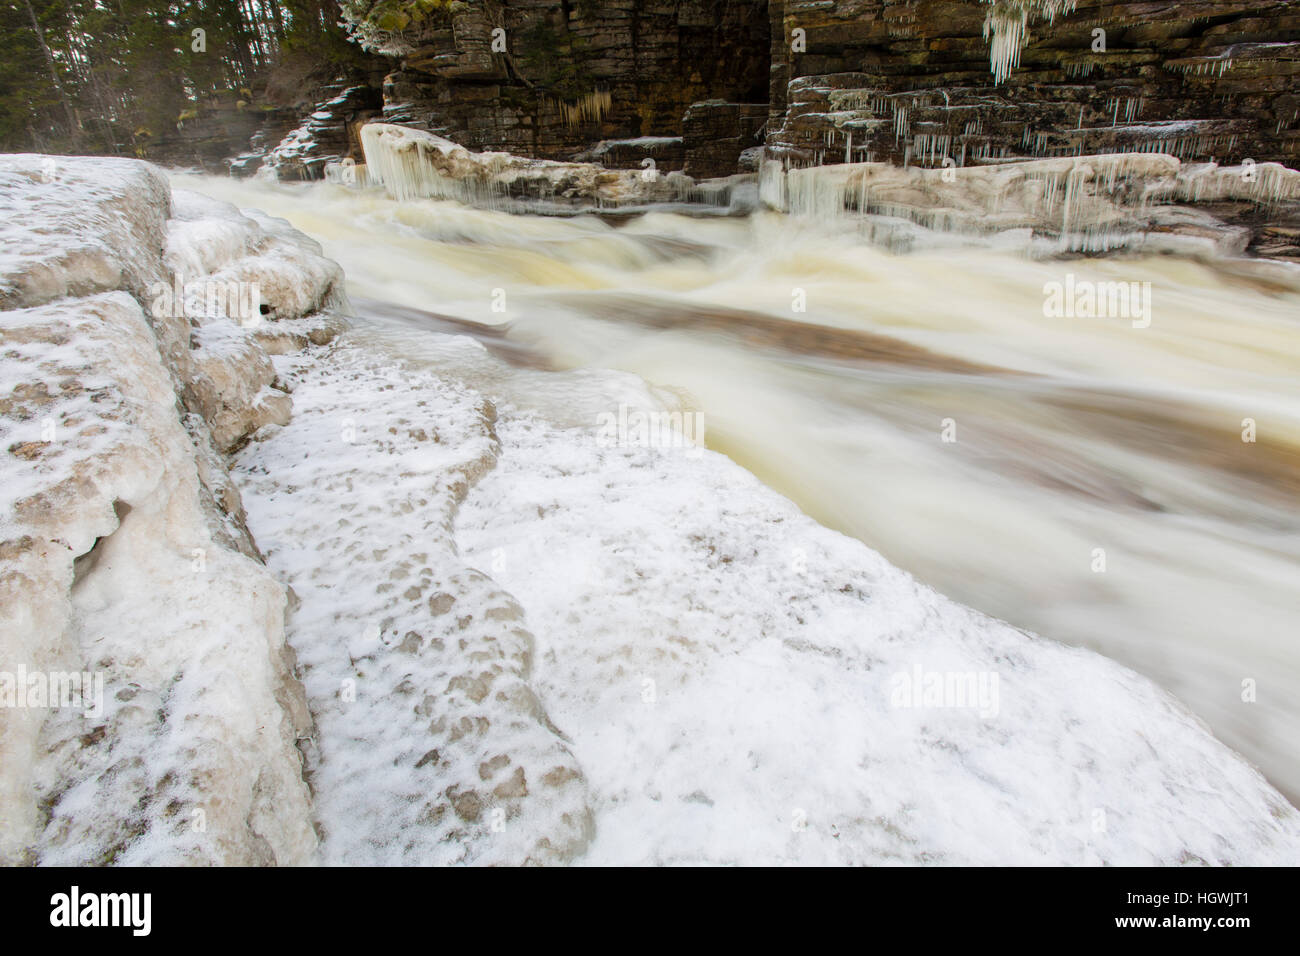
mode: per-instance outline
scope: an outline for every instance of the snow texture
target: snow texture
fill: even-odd
[[[566,858],[593,837],[580,862],[595,864],[941,863],[1064,864],[1296,863],[1300,820],[1282,797],[1164,690],[1100,655],[1050,642],[955,604],[915,581],[859,542],[823,528],[720,454],[697,450],[611,446],[593,427],[598,408],[672,409],[621,373],[509,371],[468,339],[405,331],[389,337],[359,328],[326,359],[277,359],[295,394],[296,418],[241,452],[236,472],[270,564],[304,601],[290,626],[321,730],[315,775],[326,860],[333,862],[540,861]],[[930,675],[994,688],[983,703],[927,690]],[[572,789],[537,793],[548,767]],[[482,824],[499,808],[510,822],[501,834]],[[450,741],[456,726],[479,728],[475,739]],[[346,680],[355,681],[355,703],[339,698]],[[595,828],[575,831],[585,807]],[[512,712],[519,698],[534,721]]]
[[[528,685],[534,646],[518,604],[486,575],[461,561],[451,534],[456,513],[469,488],[494,465],[498,447],[492,403],[427,374],[414,374],[357,348],[338,347],[323,358],[279,360],[295,390],[295,417],[286,427],[268,429],[239,456],[236,474],[267,559],[301,601],[288,625],[318,727],[312,777],[325,862],[351,865],[556,863],[571,860],[591,838],[591,821],[580,767]]]
[[[68,708],[41,696],[0,707],[0,862],[59,864],[255,864],[308,862],[317,847],[297,741],[310,735],[312,722],[283,632],[284,590],[261,564],[220,451],[268,421],[287,420],[288,397],[270,387],[275,371],[255,336],[222,309],[158,309],[155,299],[175,268],[202,282],[222,273],[261,280],[267,291],[269,327],[279,312],[302,323],[301,310],[330,302],[337,271],[282,223],[245,218],[232,208],[179,196],[173,221],[168,183],[157,169],[136,161],[30,156],[0,157],[0,382],[0,621],[0,675],[89,673],[103,685],[90,707]]]
[[[54,177],[42,156],[0,159],[5,246],[0,261],[0,670],[90,671],[105,677],[102,711],[0,706],[0,861],[7,863],[839,863],[1296,864],[1300,818],[1279,794],[1165,691],[1105,657],[1046,641],[942,598],[858,542],[820,526],[724,456],[700,449],[613,442],[596,426],[601,414],[683,412],[674,398],[625,373],[512,370],[469,339],[363,323],[347,330],[309,310],[340,304],[337,269],[283,222],[182,193],[169,223],[166,184],[150,166],[127,161],[55,159]],[[268,319],[246,325],[219,307],[175,314],[144,307],[151,285],[173,271],[264,282]],[[231,475],[220,452],[236,450]]]

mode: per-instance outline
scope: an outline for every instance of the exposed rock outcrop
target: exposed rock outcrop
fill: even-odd
[[[609,168],[627,169],[642,168],[653,168],[663,171],[677,171],[682,169],[686,162],[683,137],[657,137],[647,136],[628,139],[602,140],[590,150],[572,157],[576,162],[593,162]]]
[[[1294,255],[1300,205],[1293,181],[1277,163],[1296,167],[1300,140],[1300,100],[1289,90],[1300,67],[1300,16],[1290,4],[1261,0],[1228,0],[1222,3],[1106,2],[1099,0],[837,0],[815,3],[773,0],[771,109],[765,155],[786,169],[863,164],[862,171],[810,175],[767,172],[767,196],[836,215],[847,209],[976,233],[1028,226],[1068,250],[1104,251],[1116,247],[1193,249],[1201,238],[1218,251]],[[1013,183],[1039,183],[1031,214],[1015,196],[988,191],[994,181],[1019,194]],[[987,176],[964,169],[1053,158],[1079,157],[1065,166],[1035,162]],[[1166,154],[1171,162],[1144,167],[1151,177],[1112,154]],[[945,171],[943,177],[916,175],[916,167]],[[1167,208],[1173,202],[1198,204],[1197,211]],[[838,203],[831,195],[851,182]],[[1089,195],[1080,204],[1075,185]]]
[[[302,122],[260,159],[260,173],[281,180],[315,180],[323,178],[326,165],[346,159],[357,160],[361,158],[358,131],[361,125],[379,113],[381,105],[379,92],[365,86],[351,86],[337,91],[335,95],[315,108]],[[245,173],[254,169],[255,154],[245,154],[232,162],[232,172]]]
[[[598,164],[529,159],[502,152],[476,152],[432,134],[395,125],[375,123],[363,127],[362,138],[366,155],[366,174],[372,182],[382,184],[395,199],[428,197],[459,200],[491,206],[506,204],[514,200],[546,200],[582,207],[611,207],[684,199],[689,193],[693,181],[679,173],[660,174],[650,166],[641,171],[606,168]]]
[[[541,158],[590,159],[611,167],[682,169],[697,179],[730,175],[756,165],[753,148],[766,142],[767,156],[794,167],[859,162],[962,167],[1002,161],[1130,152],[1162,152],[1191,163],[1300,165],[1300,96],[1291,89],[1300,67],[1300,13],[1283,0],[1144,0],[794,0],[716,5],[690,3],[662,9],[648,0],[554,8],[533,0],[468,0],[414,22],[374,24],[375,3],[359,0],[345,6],[361,43],[399,59],[384,88],[384,119],[430,131],[467,147]],[[1215,214],[1254,229],[1256,249],[1287,249],[1292,240],[1294,210],[1272,208],[1268,218],[1282,231],[1267,235],[1258,208],[1236,201]],[[665,161],[631,144],[679,135],[683,139],[680,164],[673,149]]]
[[[762,134],[767,121],[768,104],[730,103],[720,100],[709,100],[690,105],[683,119],[683,133],[686,144],[685,172],[695,178],[702,179],[730,176],[737,172],[743,151],[762,145]]]
[[[384,84],[384,118],[390,122],[412,124],[476,150],[505,151],[540,158],[567,159],[601,140],[682,135],[682,118],[691,103],[714,97],[745,102],[763,101],[768,79],[768,28],[766,4],[760,0],[743,0],[722,4],[699,0],[678,3],[638,0],[554,4],[545,0],[465,0],[431,12],[420,22],[390,23],[391,29],[378,28],[367,19],[377,11],[374,2],[358,0],[344,4],[344,16],[359,24],[356,37],[369,49],[399,58],[399,64]]]
[[[800,163],[873,160],[939,166],[949,157],[960,166],[993,159],[1136,151],[1165,152],[1192,161],[1297,163],[1300,152],[1300,97],[1292,89],[1300,64],[1300,15],[1292,4],[1270,0],[1205,0],[1201,2],[1115,2],[1111,0],[837,0],[814,3],[772,0],[772,122],[768,141],[774,155]]]

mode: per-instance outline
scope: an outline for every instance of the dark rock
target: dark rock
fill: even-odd
[[[1300,8],[1277,0],[1143,0],[1082,0],[1052,22],[1032,16],[1017,67],[999,84],[990,67],[990,46],[982,35],[991,6],[979,0],[772,0],[772,117],[768,141],[770,154],[801,165],[863,160],[939,166],[949,157],[958,166],[1005,158],[1061,156],[1102,152],[1160,151],[1188,160],[1237,164],[1247,158],[1296,166],[1300,153],[1300,96],[1293,81],[1300,70]],[[795,29],[803,31],[803,48],[797,49]]]
[[[748,102],[765,101],[768,84],[768,10],[764,0],[681,0],[574,0],[560,4],[544,0],[464,0],[395,35],[374,39],[382,53],[400,53],[400,63],[384,82],[384,120],[417,126],[475,150],[501,150],[538,158],[569,159],[600,142],[682,136],[683,115],[691,103],[711,97]],[[626,152],[608,155],[611,167],[638,165],[645,157]],[[493,29],[504,29],[505,52],[492,52]],[[660,169],[679,169],[674,158],[651,155]]]
[[[685,173],[697,179],[728,176],[739,172],[740,153],[762,143],[762,134],[768,119],[768,105],[764,103],[732,103],[721,100],[709,100],[692,104],[684,116],[682,125],[686,151]]]

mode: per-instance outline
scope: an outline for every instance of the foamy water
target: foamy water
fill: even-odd
[[[1300,271],[1170,259],[1039,261],[988,250],[942,249],[898,257],[869,246],[847,223],[817,224],[768,213],[732,220],[653,212],[616,226],[592,217],[509,216],[436,201],[392,202],[381,194],[322,185],[291,187],[178,176],[174,184],[279,215],[319,240],[346,271],[359,322],[375,343],[406,355],[417,348],[411,325],[472,332],[515,363],[630,371],[704,415],[709,446],[728,454],[824,523],[856,537],[952,597],[1045,636],[1094,648],[1144,672],[1176,693],[1295,800],[1300,794],[1300,657],[1296,650],[1300,589]],[[1150,310],[1143,316],[1051,317],[1044,314],[1045,286],[1135,282]],[[502,395],[563,420],[565,397],[553,391]]]

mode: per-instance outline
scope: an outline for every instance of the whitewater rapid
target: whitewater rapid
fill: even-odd
[[[1294,802],[1300,794],[1300,665],[1296,645],[1300,585],[1300,270],[1274,264],[1206,263],[1171,258],[1032,261],[1012,252],[946,246],[898,257],[867,243],[850,223],[818,223],[766,212],[742,218],[695,218],[668,211],[615,220],[508,215],[430,200],[395,203],[379,193],[322,184],[292,187],[177,175],[173,184],[283,217],[318,240],[346,272],[362,338],[413,361],[422,346],[411,327],[467,332],[513,363],[559,369],[615,369],[640,375],[666,399],[705,416],[708,446],[730,456],[820,521],[859,539],[951,597],[1047,637],[1093,648],[1148,675],[1184,700],[1223,740],[1257,764]],[[1141,328],[1127,318],[1057,318],[1044,316],[1045,286],[1067,282],[1150,282],[1151,323]],[[583,402],[531,379],[522,392],[505,377],[469,383],[564,424],[593,426]],[[1241,440],[1249,418],[1256,441]]]

